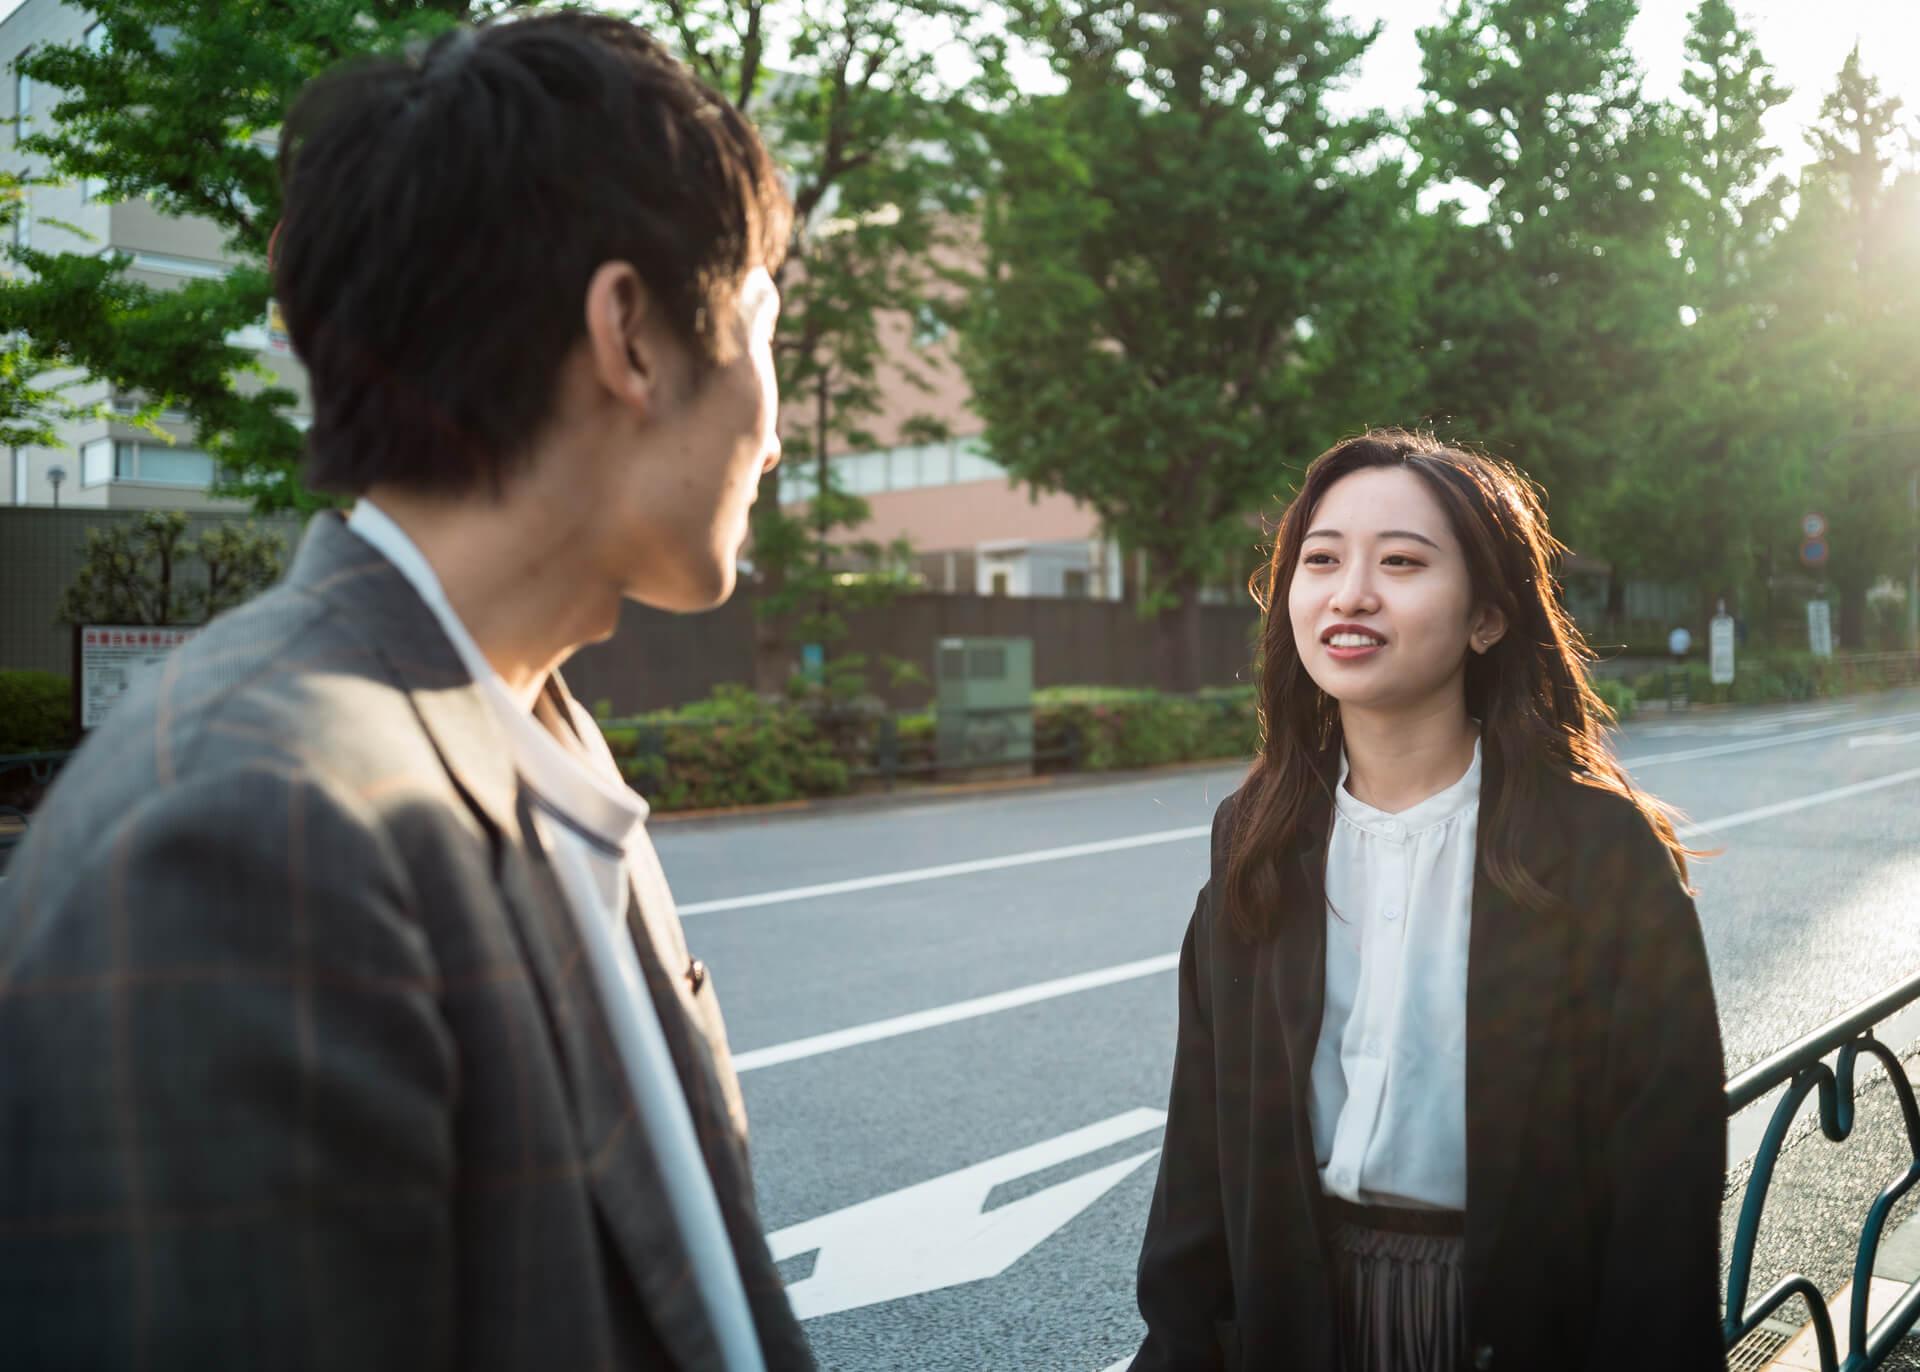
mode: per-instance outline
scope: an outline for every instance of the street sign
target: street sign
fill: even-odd
[[[1807,603],[1808,626],[1810,651],[1815,657],[1830,658],[1833,654],[1830,602],[1822,599],[1814,599]]]
[[[1159,1151],[1157,1137],[1144,1149],[987,1210],[989,1196],[1002,1185],[1028,1178],[1161,1129],[1166,1113],[1144,1107],[780,1230],[767,1240],[776,1263],[816,1253],[811,1273],[786,1287],[796,1317],[807,1320],[998,1276],[1087,1209]]]
[[[1710,623],[1710,679],[1713,684],[1720,685],[1732,684],[1735,674],[1735,624],[1731,616],[1722,613],[1715,616]]]
[[[1803,536],[1810,541],[1823,538],[1827,531],[1827,522],[1823,515],[1811,512],[1804,516],[1802,522]]]
[[[1829,546],[1825,538],[1809,538],[1804,540],[1800,550],[1800,559],[1804,565],[1810,568],[1819,568],[1827,563],[1829,555]]]

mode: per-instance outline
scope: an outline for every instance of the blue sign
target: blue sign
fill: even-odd
[[[1820,567],[1825,565],[1829,556],[1829,549],[1827,541],[1821,538],[1809,538],[1803,542],[1800,552],[1800,559],[1807,567]]]

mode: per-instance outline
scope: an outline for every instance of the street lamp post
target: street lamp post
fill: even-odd
[[[53,492],[53,504],[55,509],[59,509],[60,497],[60,489],[66,477],[66,472],[62,466],[54,465],[47,470],[47,477]]]

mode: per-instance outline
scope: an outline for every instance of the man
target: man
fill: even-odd
[[[87,742],[37,815],[0,898],[0,1362],[18,1368],[797,1368],[811,1365],[754,1210],[740,1099],[709,977],[688,952],[636,798],[556,671],[575,647],[611,634],[624,598],[688,612],[726,599],[759,478],[778,461],[770,337],[789,210],[765,151],[743,118],[634,27],[606,17],[559,15],[452,33],[412,60],[360,64],[322,79],[300,99],[282,131],[283,219],[275,244],[275,294],[312,381],[311,482],[360,497],[352,515],[315,519],[284,585],[211,626]]]

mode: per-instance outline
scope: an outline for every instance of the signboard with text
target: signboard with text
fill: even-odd
[[[1710,625],[1710,679],[1714,685],[1732,684],[1735,674],[1735,624],[1731,615],[1719,614],[1712,619]]]
[[[1833,654],[1833,645],[1830,602],[1823,599],[1814,599],[1807,602],[1807,608],[1810,652],[1816,657],[1831,658]]]
[[[161,669],[170,653],[200,632],[200,626],[173,627],[85,625],[76,628],[76,688],[80,728],[86,731],[97,727],[130,691]]]

